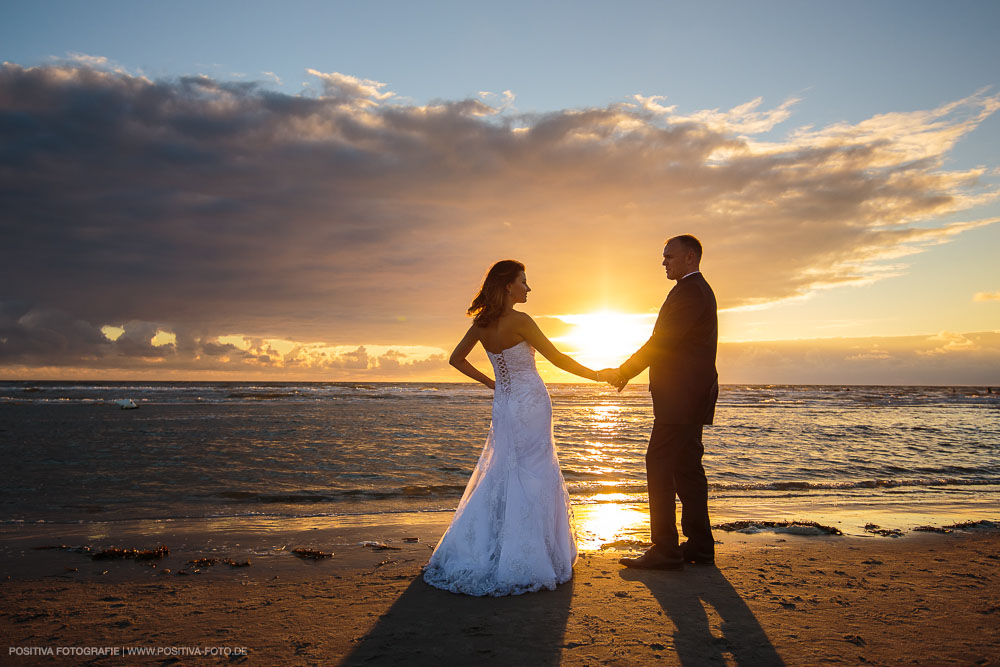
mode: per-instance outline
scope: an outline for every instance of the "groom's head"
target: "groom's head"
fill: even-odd
[[[670,238],[664,246],[662,263],[665,268],[668,279],[679,280],[689,273],[699,270],[699,266],[702,253],[702,247],[698,239],[691,235],[686,234]]]

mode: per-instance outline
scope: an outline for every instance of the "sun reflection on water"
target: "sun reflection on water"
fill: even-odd
[[[589,407],[588,424],[592,427],[604,431],[617,431],[621,425],[624,416],[622,412],[623,406],[616,404],[600,404]]]
[[[590,504],[574,506],[574,523],[576,528],[578,548],[582,550],[596,550],[606,544],[623,540],[649,540],[649,520],[648,511],[642,506],[620,504],[632,499],[624,494],[602,494],[591,499],[601,501]]]

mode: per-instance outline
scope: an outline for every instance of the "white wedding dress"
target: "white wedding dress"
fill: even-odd
[[[480,596],[499,596],[537,591],[543,588],[552,590],[571,578],[577,550],[568,492],[556,456],[552,432],[552,410],[549,395],[535,365],[534,350],[525,340],[497,354],[487,353],[493,365],[496,379],[490,430],[484,447],[449,527],[437,545],[422,575],[428,584],[452,592]]]

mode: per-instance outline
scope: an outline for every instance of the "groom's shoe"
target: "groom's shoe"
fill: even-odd
[[[665,555],[658,551],[654,548],[649,549],[644,555],[634,558],[620,558],[619,563],[631,568],[661,570],[682,570],[684,565],[684,558],[678,554],[680,553],[669,556]]]
[[[714,553],[701,551],[693,548],[687,541],[679,546],[683,555],[684,562],[705,565],[714,565]]]

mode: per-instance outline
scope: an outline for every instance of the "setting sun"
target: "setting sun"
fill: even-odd
[[[566,352],[585,365],[595,368],[618,366],[649,339],[656,314],[635,314],[610,311],[593,312],[595,313],[560,315],[554,317],[574,327],[569,333],[555,340],[564,347]]]

